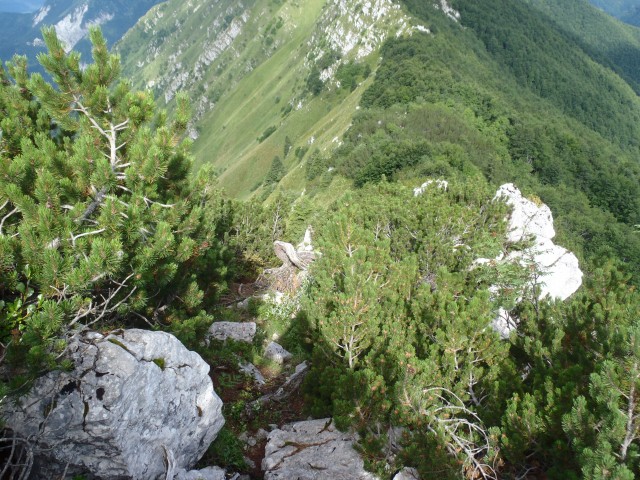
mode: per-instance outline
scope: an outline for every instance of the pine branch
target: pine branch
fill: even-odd
[[[19,212],[19,209],[16,207],[6,215],[4,216],[0,222],[0,235],[4,235],[2,230],[5,222],[8,218],[14,214]],[[8,202],[4,202],[6,203],[2,206],[4,207]]]
[[[106,197],[107,187],[103,187],[97,194],[93,201],[88,205],[84,212],[75,222],[79,224],[87,220],[93,213],[103,202]]]
[[[94,235],[99,234],[105,231],[107,229],[103,228],[101,229],[88,232],[87,232],[74,236],[73,233],[70,233],[72,244],[75,248],[75,241],[79,238],[90,235]]]
[[[70,328],[84,318],[95,315],[93,319],[85,325],[90,325],[94,324],[109,314],[114,312],[132,296],[137,289],[137,287],[133,287],[129,293],[121,300],[116,304],[112,306],[110,304],[123,288],[127,287],[126,282],[135,275],[132,273],[121,283],[114,282],[119,286],[113,291],[112,289],[107,297],[102,296],[101,302],[94,304],[92,299],[90,302],[88,308],[83,311],[77,313],[67,326]]]
[[[145,203],[149,206],[152,204],[158,205],[159,206],[163,208],[172,208],[176,205],[174,204],[163,204],[152,200],[146,197],[143,197]]]

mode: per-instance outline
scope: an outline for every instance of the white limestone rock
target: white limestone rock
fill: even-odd
[[[264,357],[278,364],[283,364],[292,357],[292,354],[285,349],[277,343],[272,341],[266,346],[264,353]]]
[[[165,462],[169,457],[176,470],[187,470],[199,460],[225,423],[221,412],[222,402],[213,389],[208,366],[197,353],[189,351],[173,336],[167,333],[131,329],[104,336],[96,332],[79,333],[70,340],[68,354],[75,366],[71,372],[55,371],[47,374],[36,381],[29,394],[4,407],[2,414],[10,427],[23,437],[33,438],[33,448],[36,453],[34,478],[56,478],[69,462],[68,475],[87,472],[101,478],[157,478],[165,474],[168,468]]]
[[[242,342],[251,343],[256,333],[256,324],[253,322],[234,322],[222,321],[220,322],[214,322],[208,330],[207,339],[214,339],[224,341],[229,339]]]
[[[434,4],[435,7],[443,11],[447,17],[456,22],[458,22],[461,17],[459,12],[450,6],[448,0],[439,0],[439,4]]]
[[[419,196],[423,194],[430,185],[435,184],[437,188],[447,192],[448,188],[448,181],[441,179],[435,180],[428,180],[419,187],[414,188],[414,196]]]
[[[514,242],[525,240],[531,237],[536,239],[540,238],[551,239],[555,237],[555,232],[553,224],[553,217],[550,208],[544,204],[538,205],[530,200],[523,197],[519,189],[512,184],[503,184],[496,193],[494,199],[504,199],[513,209],[509,219],[507,238],[509,241]]]
[[[339,480],[375,480],[376,476],[364,470],[364,461],[353,448],[353,442],[357,439],[354,435],[337,431],[331,419],[321,419],[292,423],[270,432],[265,450],[265,457],[262,462],[262,469],[265,473],[265,480],[322,480],[326,479]]]
[[[304,251],[311,252],[313,251],[312,238],[313,228],[309,225],[306,230],[302,241],[297,247],[297,251]]]
[[[500,263],[510,262],[536,266],[537,275],[531,279],[528,287],[539,286],[539,298],[565,300],[581,287],[583,274],[580,269],[578,259],[573,253],[562,247],[554,244],[555,232],[552,213],[548,206],[536,203],[522,196],[518,188],[511,184],[505,184],[499,188],[494,198],[503,200],[513,208],[508,220],[507,238],[510,242],[529,241],[532,245],[522,251],[514,251],[505,256],[501,255],[492,260],[486,259],[478,259],[475,264]],[[507,337],[517,327],[517,319],[513,318],[507,310],[500,308],[493,324],[502,337]]]
[[[528,257],[533,260],[542,276],[536,280],[540,288],[540,298],[549,297],[553,299],[565,300],[581,286],[583,274],[579,267],[578,259],[573,253],[562,247],[554,244],[552,240],[555,236],[555,232],[551,210],[545,204],[537,205],[532,201],[523,197],[520,191],[512,184],[505,184],[500,187],[495,197],[504,199],[513,209],[509,219],[507,239],[512,242],[531,239],[534,244],[523,252],[514,252],[506,257],[506,261],[516,261]]]

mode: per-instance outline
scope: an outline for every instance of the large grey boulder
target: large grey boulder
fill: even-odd
[[[52,478],[68,465],[67,473],[87,471],[97,478],[114,479],[165,479],[169,465],[177,470],[188,470],[199,460],[224,424],[221,412],[222,402],[213,390],[208,366],[197,353],[189,351],[173,336],[167,333],[131,329],[104,336],[95,332],[77,334],[69,341],[68,354],[75,366],[71,372],[53,371],[37,380],[29,394],[6,406],[2,412],[8,426],[23,437],[32,439],[36,457],[34,478]]]
[[[353,448],[353,442],[357,439],[354,435],[337,431],[331,419],[321,419],[291,423],[271,432],[268,437],[268,442],[265,448],[265,457],[262,462],[262,468],[265,473],[265,480],[322,480],[326,479],[339,480],[374,480],[378,477],[365,471],[363,460]]]
[[[496,198],[503,198],[513,209],[509,218],[507,239],[513,242],[529,239],[533,242],[532,246],[524,252],[518,252],[510,255],[511,260],[530,256],[542,275],[537,280],[540,290],[540,298],[549,297],[553,299],[565,300],[581,286],[583,273],[580,269],[578,259],[573,253],[562,247],[554,244],[553,239],[555,235],[552,213],[548,206],[543,204],[538,205],[532,201],[523,197],[520,191],[512,184],[505,184],[500,187],[496,194]]]

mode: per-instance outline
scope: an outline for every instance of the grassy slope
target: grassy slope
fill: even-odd
[[[304,137],[308,130],[318,118],[318,113],[309,105],[305,106],[306,113],[301,120],[294,123],[287,122],[293,117],[303,117],[294,113],[283,121],[280,111],[289,98],[293,98],[304,71],[301,67],[307,52],[302,48],[321,11],[323,0],[312,0],[295,11],[297,21],[285,42],[270,58],[242,79],[233,91],[223,96],[213,112],[205,117],[201,124],[201,130],[207,133],[199,138],[194,148],[199,163],[209,162],[224,170],[221,178],[227,189],[234,194],[245,195],[253,185],[264,177],[275,154],[283,156],[284,137],[281,133],[283,123],[289,123],[289,135],[293,142]],[[263,131],[273,125],[280,129],[259,145],[256,139]]]
[[[333,148],[349,125],[362,93],[371,81],[363,81],[352,93],[347,89],[337,90],[333,84],[316,98],[307,91],[306,80],[310,70],[310,49],[315,48],[326,51],[322,36],[326,26],[321,24],[328,7],[327,0],[305,0],[300,2],[271,0],[258,0],[241,4],[224,0],[215,4],[194,0],[186,4],[172,0],[153,9],[126,37],[117,47],[124,60],[125,74],[133,77],[136,87],[143,88],[155,80],[153,89],[161,105],[179,66],[193,78],[193,67],[206,43],[225,28],[225,19],[238,18],[245,13],[242,31],[233,41],[202,73],[202,78],[186,80],[181,86],[191,97],[197,116],[196,128],[200,134],[194,145],[197,166],[208,163],[215,166],[227,191],[234,196],[245,198],[257,189],[277,154],[291,173],[284,183],[295,190],[302,191],[305,183],[294,167],[300,161],[292,153],[283,159],[285,138],[289,137],[294,147],[309,147],[309,152]],[[256,140],[268,127],[276,127],[276,132],[261,143]],[[374,69],[379,57],[374,51],[365,61]],[[397,13],[393,13],[383,20],[392,24]],[[209,105],[202,110],[203,101]],[[197,15],[190,14],[197,9]]]

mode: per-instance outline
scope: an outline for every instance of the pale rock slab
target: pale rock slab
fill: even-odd
[[[430,185],[435,184],[437,188],[447,192],[448,188],[448,181],[441,179],[435,180],[428,180],[419,187],[414,188],[414,196],[419,196],[423,194],[427,189]]]
[[[218,467],[208,467],[200,470],[185,471],[183,470],[177,472],[173,478],[173,480],[226,480],[226,471]]]
[[[549,297],[553,299],[565,300],[581,286],[583,274],[579,267],[578,259],[573,253],[562,247],[554,244],[552,240],[555,236],[552,213],[548,206],[543,204],[539,205],[528,199],[524,198],[519,190],[512,184],[505,184],[500,187],[495,197],[504,199],[513,209],[509,219],[507,238],[512,242],[529,239],[533,239],[533,246],[523,252],[514,252],[507,256],[506,260],[515,260],[529,256],[538,268],[542,275],[537,281],[540,288],[540,298]]]
[[[56,478],[69,462],[68,474],[88,472],[100,478],[121,478],[154,479],[166,474],[170,458],[172,468],[188,470],[199,460],[225,423],[221,412],[222,402],[213,389],[208,366],[197,353],[187,350],[174,336],[167,333],[133,329],[124,330],[104,336],[96,332],[87,332],[73,336],[68,344],[68,355],[74,365],[72,372],[53,371],[38,379],[29,394],[4,407],[2,414],[8,426],[22,436],[31,438],[36,452],[34,478]]]
[[[364,461],[353,448],[353,444],[356,439],[354,435],[338,431],[330,418],[292,423],[270,432],[265,450],[265,457],[262,463],[262,468],[265,473],[265,480],[323,480],[327,479],[338,480],[374,480],[378,477],[364,470]]]
[[[256,333],[257,325],[253,322],[232,322],[223,321],[219,322],[214,322],[209,328],[207,336],[208,339],[214,339],[224,341],[229,339],[242,342],[251,343]]]

